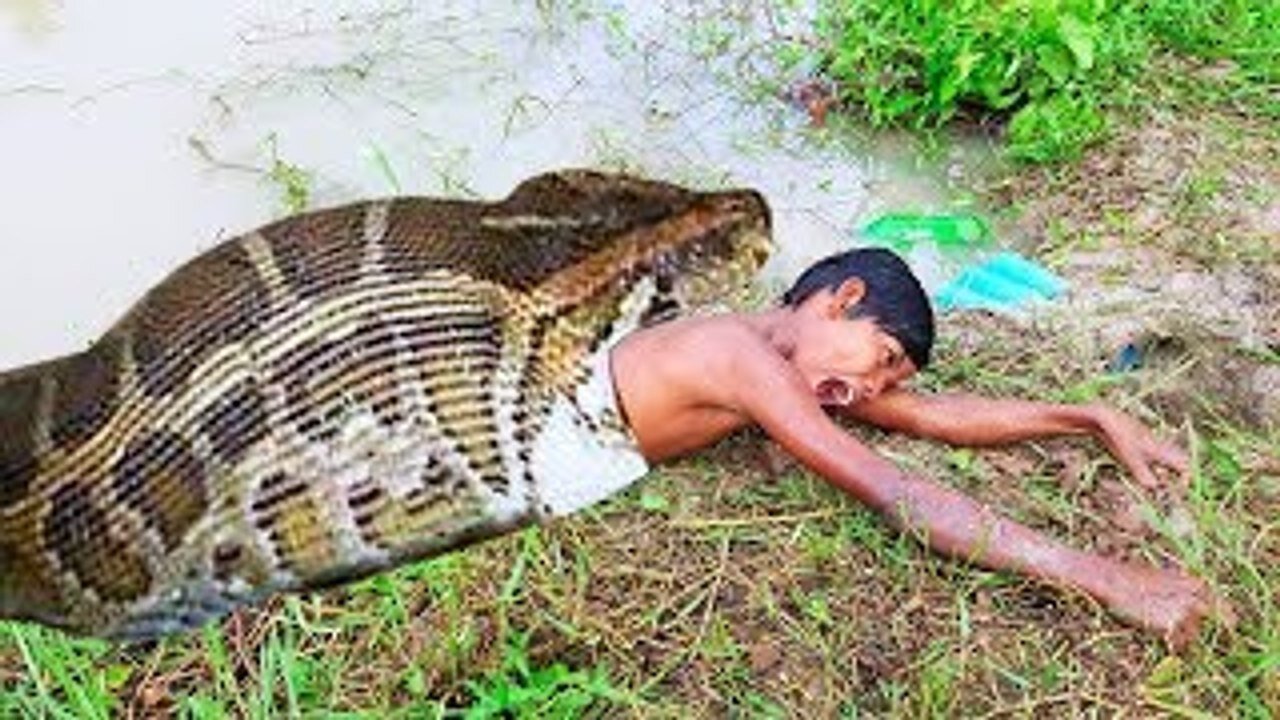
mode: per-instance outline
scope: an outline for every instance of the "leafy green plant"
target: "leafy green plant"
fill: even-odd
[[[1100,110],[1094,103],[1064,93],[1060,93],[1024,107],[1011,118],[1007,130],[1008,152],[1013,159],[1035,163],[1047,163],[1076,157],[1082,149],[1105,132],[1106,122]]]
[[[1012,158],[1039,163],[1071,159],[1106,132],[1108,111],[1129,104],[1157,49],[1185,54],[1207,61],[1229,60],[1241,70],[1235,89],[1262,99],[1253,105],[1267,113],[1276,103],[1266,84],[1280,77],[1280,4],[1265,0],[974,0],[825,0],[819,7],[816,22],[818,57],[790,45],[778,53],[784,67],[815,59],[818,73],[832,82],[841,105],[864,116],[874,127],[905,127],[928,131],[957,121],[1004,125]]]
[[[500,670],[478,681],[467,683],[475,701],[464,711],[467,720],[503,717],[526,718],[577,718],[592,708],[599,710],[624,699],[624,694],[613,686],[605,669],[597,667],[588,671],[572,670],[562,663],[541,667],[533,667],[528,656],[528,636],[516,635],[509,638]]]
[[[1053,111],[1040,107],[1061,97],[1083,98],[1090,80],[1113,71],[1126,45],[1112,41],[1103,45],[1104,5],[1093,0],[1018,0],[994,3],[983,0],[909,0],[893,3],[871,0],[828,0],[819,12],[818,31],[827,53],[821,64],[825,72],[838,82],[841,101],[863,108],[873,124],[930,128],[961,118],[980,120],[990,116],[1015,116],[1029,108],[1042,116]]]

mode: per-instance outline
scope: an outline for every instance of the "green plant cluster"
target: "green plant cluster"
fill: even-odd
[[[1251,107],[1279,116],[1274,85],[1280,81],[1280,4],[1272,0],[822,0],[815,20],[819,44],[818,69],[832,83],[843,106],[858,109],[874,127],[936,128],[958,120],[1004,123],[1009,151],[1014,158],[1032,162],[1071,160],[1105,132],[1107,112],[1131,103],[1158,53],[1174,53],[1224,65],[1218,81],[1255,99]],[[783,60],[799,61],[809,55],[792,47]]]
[[[572,670],[560,662],[544,667],[533,667],[528,657],[528,636],[509,637],[501,670],[478,681],[467,683],[475,702],[465,710],[465,720],[484,720],[488,718],[576,718],[592,707],[601,712],[605,705],[622,698],[624,694],[613,686],[606,671],[599,667],[590,671]]]

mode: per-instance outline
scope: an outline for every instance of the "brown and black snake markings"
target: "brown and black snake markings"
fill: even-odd
[[[578,446],[620,429],[616,414],[591,412],[583,398],[601,354],[624,333],[713,299],[750,279],[770,250],[769,209],[754,191],[697,192],[671,184],[591,171],[566,171],[530,178],[504,199],[492,203],[405,197],[363,202],[288,218],[225,242],[173,272],[85,352],[0,374],[0,617],[37,621],[85,634],[138,639],[187,629],[275,592],[317,589],[452,549],[574,509],[634,478],[605,442],[590,456]]]

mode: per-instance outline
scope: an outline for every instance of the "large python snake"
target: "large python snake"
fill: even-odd
[[[616,413],[589,412],[580,393],[603,352],[627,332],[708,300],[756,272],[771,247],[768,208],[754,191],[699,192],[624,175],[568,170],[531,178],[497,203],[404,197],[358,203],[294,216],[230,239],[176,270],[84,352],[0,374],[0,617],[37,621],[79,633],[134,640],[184,630],[274,593],[324,587],[449,550],[589,504],[623,485],[608,453],[583,454],[578,447],[600,434],[626,430]]]

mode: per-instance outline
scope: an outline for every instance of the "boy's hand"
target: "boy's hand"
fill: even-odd
[[[1145,487],[1152,489],[1160,487],[1161,483],[1153,469],[1159,465],[1175,470],[1185,482],[1189,467],[1189,460],[1185,452],[1174,443],[1162,442],[1144,425],[1126,414],[1106,407],[1098,407],[1095,412],[1099,439],[1106,444],[1114,457],[1125,466],[1138,482]]]
[[[1180,570],[1128,565],[1122,565],[1123,572],[1119,573],[1112,583],[1099,592],[1099,596],[1107,605],[1110,610],[1122,618],[1161,635],[1171,650],[1178,651],[1184,649],[1197,635],[1204,620],[1211,617],[1223,623],[1232,624],[1234,615],[1229,605],[1215,597],[1204,582]],[[1106,572],[1105,561],[1099,561],[1099,572]]]

